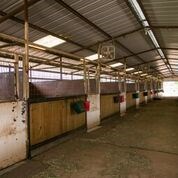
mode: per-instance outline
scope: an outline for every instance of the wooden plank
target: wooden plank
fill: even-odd
[[[129,93],[131,92],[127,93],[126,98],[127,102],[126,103],[127,108],[131,107],[136,105],[136,103],[135,99],[132,98],[132,94],[134,93]]]
[[[145,100],[145,96],[144,98],[143,92],[141,92],[139,93],[140,99],[140,103],[143,103]]]
[[[113,97],[118,95],[114,94],[116,95],[113,94],[111,95],[101,95],[101,119],[103,119],[115,113],[119,112],[119,103],[114,103],[113,98]]]

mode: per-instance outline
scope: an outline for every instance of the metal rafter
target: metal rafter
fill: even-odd
[[[110,40],[114,38],[109,34],[103,30],[95,24],[82,15],[67,4],[62,0],[54,0],[58,3],[65,8],[78,17],[89,25],[93,27],[93,28],[101,33],[109,39],[110,39]],[[132,54],[135,54],[132,51],[118,41],[116,39],[116,42],[115,40],[116,44],[120,46],[128,52]],[[142,58],[138,57],[139,60],[143,62],[144,60]]]
[[[95,24],[81,14],[75,10],[67,4],[62,0],[54,0],[58,3],[72,13],[85,22],[89,25],[93,27],[96,30],[100,32],[108,38],[111,39],[113,39],[113,37],[109,34],[103,30]],[[135,55],[138,60],[142,62],[145,62],[141,57],[137,55],[124,45],[117,40],[115,40],[116,44],[123,48],[125,50],[133,55]]]
[[[89,51],[96,52],[96,51],[90,48],[100,43],[106,42],[112,40],[110,39],[104,40],[100,42],[98,42],[89,46],[84,46],[81,44],[69,39],[57,34],[49,31],[45,29],[31,23],[29,23],[29,27],[38,31],[54,36],[58,38],[60,38],[66,41],[67,42],[78,46],[81,47],[81,48],[70,53],[75,53],[80,51],[84,49],[91,50]],[[143,30],[143,28],[138,28],[138,29],[127,32],[114,37],[113,39],[115,39],[121,37],[126,36],[133,33],[137,32],[141,30]],[[13,16],[12,16],[8,19],[10,19],[18,23],[23,24],[24,24],[24,20],[18,18]],[[8,14],[2,11],[0,11],[0,15],[4,16],[8,15]]]
[[[82,45],[69,39],[64,37],[60,35],[58,35],[45,29],[33,24],[29,23],[29,27],[38,31],[41,32],[54,36],[58,38],[60,38],[72,44],[76,45],[80,47],[84,48],[86,47]],[[18,18],[14,16],[10,16],[12,17],[8,18],[18,23],[23,24],[24,24],[24,20]],[[8,14],[2,11],[0,11],[0,15],[7,16],[5,15],[9,15]],[[90,50],[92,50],[91,48]],[[94,53],[94,50],[93,51]]]
[[[0,48],[4,48],[17,45],[16,43],[7,43],[9,44],[5,44],[1,46],[0,47]]]
[[[5,16],[1,18],[0,21],[1,22],[5,21],[5,20],[10,18],[10,19],[22,24],[23,22],[24,24],[24,21],[20,19],[13,16],[14,15],[18,13],[24,9],[20,9],[24,6],[21,7],[20,5],[20,7],[16,9],[8,14],[5,14],[7,13],[1,11],[0,14]],[[51,35],[55,36],[56,34],[51,34],[51,32],[47,31],[48,30],[42,29],[42,28],[32,24],[28,24],[31,25],[29,26],[36,29],[42,32],[50,34],[48,33],[50,33]],[[132,55],[137,57],[140,61],[144,61],[143,59],[136,55],[139,55],[137,54],[136,54],[131,51],[119,42],[117,40],[117,44],[119,45],[126,50],[129,51]],[[142,29],[144,28],[139,28],[141,29],[134,30],[130,32],[123,34],[120,35],[114,38],[119,38],[119,37],[127,35],[131,33],[133,33]],[[94,24],[95,27],[97,27],[97,31],[98,30],[104,34],[105,35],[107,35],[107,37],[112,38],[111,36],[98,27]],[[41,0],[30,0],[32,1],[28,2],[28,6],[30,6],[34,4],[39,1]],[[76,44],[74,41],[73,45],[75,43],[75,44],[81,47],[87,48],[78,44]],[[93,27],[93,23],[91,21],[90,25],[92,24]],[[58,38],[61,38],[61,36],[58,36]],[[91,50],[93,49],[88,49]],[[66,38],[65,39],[66,41]]]

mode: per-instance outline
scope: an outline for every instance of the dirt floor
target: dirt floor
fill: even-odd
[[[178,100],[168,100],[154,101],[146,106],[142,106],[139,110],[131,109],[127,112],[127,115],[122,118],[115,116],[101,123],[103,127],[90,133],[83,133],[79,132],[73,137],[63,143],[56,146],[28,161],[0,177],[3,178],[102,178],[178,178]]]

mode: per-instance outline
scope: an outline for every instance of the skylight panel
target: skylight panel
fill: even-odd
[[[41,45],[46,47],[51,48],[58,45],[63,43],[66,42],[65,40],[55,37],[51,35],[47,35],[49,36],[46,36],[35,41],[33,42],[36,44]]]
[[[134,68],[128,68],[127,67],[126,72],[134,70]]]
[[[109,65],[112,67],[116,67],[123,66],[123,63],[118,62],[118,63],[113,64]]]
[[[86,57],[86,59],[93,61],[98,59],[98,54],[97,53]],[[100,59],[102,57],[100,54]]]
[[[134,72],[134,74],[141,74],[143,72],[141,71],[136,71],[138,72]]]

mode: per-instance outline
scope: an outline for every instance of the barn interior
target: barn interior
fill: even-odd
[[[107,178],[178,178],[178,121],[177,116],[178,99],[178,30],[178,2],[174,0],[169,1],[163,0],[80,0],[1,0],[0,5],[0,177],[5,178],[58,178],[98,178],[102,177]]]

